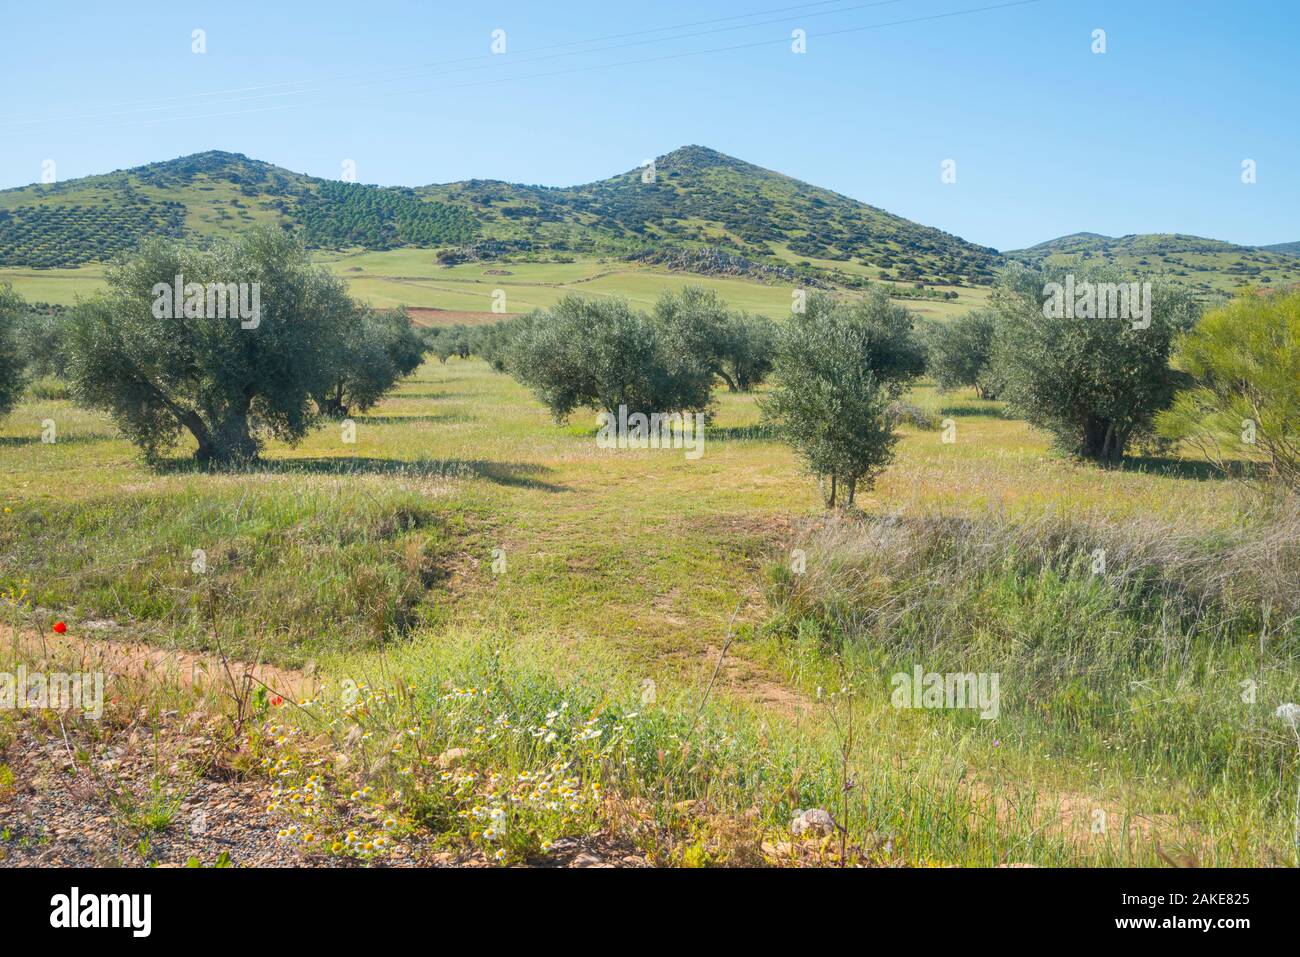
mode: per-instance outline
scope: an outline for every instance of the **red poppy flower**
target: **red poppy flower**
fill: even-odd
[[[57,621],[53,626],[53,631],[58,634],[64,634],[67,630],[67,626],[65,622],[61,621]]]
[[[278,707],[283,706],[284,700],[281,696],[275,695],[271,700],[271,702],[274,706]]]

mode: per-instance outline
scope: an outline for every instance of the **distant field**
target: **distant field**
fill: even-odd
[[[504,291],[506,312],[513,315],[551,306],[565,295],[576,294],[598,297],[624,297],[640,308],[648,307],[665,291],[696,284],[714,290],[733,308],[778,318],[789,314],[792,287],[736,278],[713,277],[642,267],[618,260],[584,259],[569,263],[538,262],[476,263],[445,267],[437,264],[433,250],[408,248],[379,252],[346,253],[320,252],[315,259],[348,282],[353,295],[378,308],[404,306],[491,315],[495,290]],[[9,282],[28,301],[67,305],[102,288],[104,266],[93,264],[67,269],[0,268],[0,282]],[[935,318],[949,318],[985,303],[990,292],[986,287],[933,287],[958,292],[958,300],[900,299],[918,314]]]
[[[740,279],[718,278],[646,268],[615,260],[586,259],[570,263],[500,262],[463,264],[451,267],[439,266],[430,250],[404,249],[342,256],[323,254],[318,258],[333,271],[347,279],[355,295],[380,307],[401,305],[468,311],[491,311],[495,290],[503,290],[507,313],[523,313],[551,306],[566,294],[623,297],[644,308],[652,304],[663,291],[694,284],[716,290],[732,307],[775,317],[789,313],[792,288]]]
[[[103,285],[103,266],[96,263],[74,268],[52,269],[34,269],[22,267],[0,267],[0,283],[8,282],[29,302],[41,302],[60,305],[74,305],[78,297],[88,296],[100,290]]]

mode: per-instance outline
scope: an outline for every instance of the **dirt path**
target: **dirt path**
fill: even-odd
[[[200,654],[97,635],[90,637],[50,634],[44,635],[32,630],[17,631],[10,626],[0,624],[0,643],[11,648],[16,645],[24,654],[40,656],[53,662],[74,662],[80,672],[104,672],[106,687],[110,687],[112,678],[124,677],[138,680],[153,678],[174,682],[186,687],[197,685],[211,687],[214,683],[227,689],[241,686],[247,681],[272,693],[297,700],[312,696],[318,686],[318,678],[303,671],[224,659],[214,655]],[[120,630],[112,623],[98,623],[94,631],[109,632]]]

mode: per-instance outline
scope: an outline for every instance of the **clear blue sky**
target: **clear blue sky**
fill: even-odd
[[[966,15],[843,32],[837,31],[993,5],[1006,0],[900,0],[802,4],[795,0],[657,0],[639,3],[403,0],[146,2],[6,3],[0,58],[0,189],[40,180],[42,160],[55,159],[60,180],[213,149],[234,151],[322,177],[339,177],[343,160],[354,159],[361,182],[414,185],[477,177],[563,186],[603,178],[687,143],[703,144],[988,245],[1008,250],[1083,229],[1108,234],[1178,231],[1254,245],[1300,240],[1300,4],[1293,0],[1050,0]],[[798,26],[809,35],[806,55],[791,54],[788,36]],[[1257,161],[1258,183],[1241,184],[1242,159]],[[506,30],[506,55],[490,55],[491,32]],[[940,163],[957,161],[957,183],[941,183]],[[205,29],[207,54],[192,54],[192,30]],[[1091,53],[1091,32],[1106,30],[1107,53]]]

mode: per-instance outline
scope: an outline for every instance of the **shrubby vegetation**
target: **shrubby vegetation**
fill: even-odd
[[[1045,318],[1043,309],[1045,284],[1065,281],[1065,275],[1073,272],[1078,282],[1126,282],[1133,279],[1106,268],[1050,267],[1038,271],[1014,266],[1003,274],[993,297],[1000,316],[997,369],[1005,384],[1002,394],[1012,412],[1053,434],[1059,447],[1071,454],[1107,465],[1117,465],[1134,439],[1151,433],[1155,416],[1172,402],[1175,391],[1186,380],[1169,365],[1173,341],[1195,321],[1196,305],[1188,292],[1153,282],[1150,326],[1136,329],[1128,317]]]
[[[401,308],[390,312],[362,311],[357,314],[353,328],[349,333],[349,347],[336,356],[329,389],[314,399],[322,415],[345,416],[370,409],[401,379],[413,373],[422,363],[427,347],[426,341],[412,328],[408,312]]]
[[[773,628],[791,638],[810,635],[861,674],[908,672],[919,661],[927,671],[1001,674],[1002,682],[997,737],[1061,763],[1108,769],[1136,792],[1176,781],[1180,792],[1205,796],[1207,816],[1243,816],[1232,842],[1278,864],[1293,864],[1295,739],[1273,713],[1297,693],[1294,659],[1300,576],[1300,516],[1293,503],[1242,516],[1228,528],[1208,532],[1192,520],[1073,512],[1012,519],[998,511],[867,516],[856,522],[828,522],[799,542],[808,557],[803,575],[776,569]],[[1184,812],[1179,824],[1162,827],[1166,847],[1184,827],[1194,858],[1209,864],[1215,854],[1200,816]],[[1090,557],[1099,549],[1110,558],[1100,573]]]
[[[19,325],[26,308],[24,301],[8,284],[0,284],[0,415],[5,415],[12,409],[21,393],[25,381],[24,359],[19,343]]]
[[[70,370],[80,402],[108,411],[124,434],[154,462],[187,430],[195,438],[199,462],[222,464],[254,459],[267,435],[291,442],[301,439],[320,415],[313,398],[327,394],[355,344],[357,309],[341,280],[312,265],[302,247],[278,229],[258,227],[237,241],[206,251],[154,240],[136,256],[107,270],[108,292],[79,306],[72,314]],[[157,318],[153,309],[155,284],[170,285],[179,273],[187,283],[261,283],[261,316],[256,329],[243,329],[237,319]]]
[[[997,399],[1003,387],[998,369],[994,361],[997,326],[997,313],[989,309],[975,310],[948,323],[934,323],[928,332],[928,370],[941,390],[946,391],[965,387],[974,388],[980,399]]]
[[[713,376],[708,356],[692,348],[693,344],[620,299],[589,300],[569,295],[533,321],[519,326],[512,338],[506,365],[508,371],[531,389],[559,422],[581,406],[617,414],[621,405],[631,413],[705,412],[709,409]]]
[[[1158,417],[1159,430],[1166,438],[1190,442],[1222,467],[1238,455],[1262,461],[1271,475],[1293,488],[1300,488],[1300,290],[1264,296],[1246,293],[1228,305],[1209,313],[1179,342],[1175,364],[1195,379],[1195,385],[1179,393],[1170,408]]]
[[[891,404],[924,369],[925,349],[913,330],[913,319],[906,309],[891,302],[883,291],[876,291],[857,304],[843,305],[825,295],[810,296],[804,313],[796,314],[782,331],[775,361],[775,385],[762,404],[765,416],[822,482],[828,507],[837,505],[842,487],[844,505],[852,506],[859,484],[868,486],[892,459],[896,436]]]

